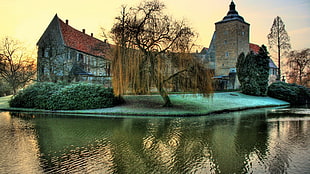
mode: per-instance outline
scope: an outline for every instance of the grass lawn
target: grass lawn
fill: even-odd
[[[43,112],[62,113],[69,114],[114,115],[133,115],[150,116],[154,115],[161,116],[182,116],[205,115],[212,113],[218,113],[222,112],[233,111],[266,107],[274,107],[278,106],[289,105],[289,103],[269,97],[263,97],[251,96],[236,92],[226,92],[222,93],[214,93],[212,97],[208,98],[200,95],[188,94],[175,94],[169,95],[171,100],[173,104],[173,107],[162,107],[163,103],[162,98],[158,95],[141,95],[143,96],[132,95],[124,96],[126,103],[124,104],[109,108],[82,110],[51,111],[47,111],[34,109],[13,108],[9,108],[8,103],[10,96],[0,98],[0,109],[7,108],[12,110],[25,111],[29,112],[32,111]]]
[[[3,108],[9,108],[9,103],[8,103],[12,96],[10,95],[11,96],[0,97],[0,106],[1,110]]]

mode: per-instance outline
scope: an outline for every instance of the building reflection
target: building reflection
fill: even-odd
[[[302,161],[306,162],[306,166],[303,165],[296,167],[296,171],[293,173],[310,173],[310,157],[306,154],[310,153],[309,147],[310,139],[309,132],[310,134],[310,119],[296,115],[296,117],[292,119],[287,119],[287,114],[282,114],[283,117],[276,117],[269,120],[269,124],[271,128],[269,132],[270,136],[268,147],[269,152],[267,158],[270,159],[267,164],[268,166],[268,171],[271,173],[292,173],[290,167],[293,167],[289,164],[293,161]],[[295,157],[293,154],[301,154]]]
[[[269,119],[265,112],[236,112],[227,114],[204,117],[186,118],[87,118],[49,115],[45,116],[36,115],[34,119],[32,115],[15,114],[15,118],[30,122],[35,130],[32,135],[40,155],[41,164],[45,172],[58,173],[172,173],[263,173],[285,172],[289,169],[291,146],[300,146],[307,149],[309,140],[309,121],[285,122]]]

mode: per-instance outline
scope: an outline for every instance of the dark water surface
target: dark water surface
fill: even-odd
[[[91,118],[60,115],[40,115],[0,112],[0,173],[226,173],[290,173],[303,174],[310,173],[310,109],[262,109],[201,117],[189,118],[166,118],[160,117],[144,118]]]

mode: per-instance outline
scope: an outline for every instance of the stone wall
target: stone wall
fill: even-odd
[[[215,46],[216,50],[215,54],[216,60],[215,76],[224,75],[228,75],[231,69],[236,67],[237,57],[238,59],[239,54],[243,52],[244,52],[246,55],[249,50],[249,24],[241,22],[237,20],[233,21],[228,21],[230,22],[217,23],[216,26],[216,37]]]

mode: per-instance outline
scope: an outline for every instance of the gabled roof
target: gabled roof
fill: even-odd
[[[269,67],[272,68],[277,69],[279,67],[277,67],[272,59],[269,59]]]
[[[250,43],[249,45],[250,51],[253,51],[255,53],[253,54],[258,54],[260,49],[260,46],[256,44]],[[277,69],[277,67],[271,58],[270,60],[269,58],[269,67],[275,69]]]
[[[207,52],[209,48],[203,47],[200,53],[201,54],[207,54]]]
[[[93,37],[72,27],[58,18],[61,32],[64,42],[64,44],[68,47],[96,56],[104,57],[108,59],[110,59],[109,53],[110,49],[110,45],[107,43]]]
[[[260,46],[256,44],[250,43],[249,46],[250,51],[253,51],[253,53],[258,54],[260,47]]]

